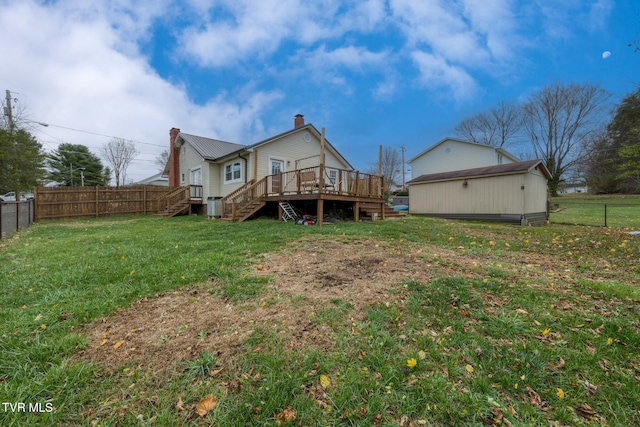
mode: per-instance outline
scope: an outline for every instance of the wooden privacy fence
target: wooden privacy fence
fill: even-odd
[[[169,192],[171,188],[158,186],[128,186],[124,187],[39,187],[34,190],[35,202],[35,217],[37,221],[46,220],[83,218],[109,216],[140,215],[156,213],[158,209],[158,199]]]

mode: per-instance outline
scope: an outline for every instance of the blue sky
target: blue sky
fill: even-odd
[[[0,0],[0,80],[3,90],[11,90],[15,108],[24,108],[28,120],[49,123],[47,128],[33,124],[32,131],[50,151],[63,142],[86,144],[94,153],[113,136],[134,140],[140,153],[128,171],[128,178],[135,181],[158,172],[153,160],[168,145],[169,129],[176,126],[185,132],[248,145],[292,128],[295,114],[304,114],[306,122],[326,130],[326,136],[357,169],[366,170],[376,167],[379,145],[405,147],[407,160],[447,136],[453,136],[458,121],[493,107],[500,101],[520,101],[550,83],[596,83],[610,92],[615,103],[640,85],[640,53],[627,45],[640,37],[640,4],[631,0],[512,0],[380,0],[358,1],[247,0],[187,1],[62,0],[58,1]]]

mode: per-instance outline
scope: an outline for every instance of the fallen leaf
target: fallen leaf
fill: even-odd
[[[184,405],[184,403],[182,399],[180,397],[177,403],[176,402],[175,408],[179,411],[183,411],[185,410]]]
[[[125,342],[125,340],[122,340],[117,342],[113,345],[114,350],[115,349],[117,349],[121,347]]]
[[[474,369],[472,365],[468,364],[465,367],[466,371],[469,373],[473,373],[474,371]]]
[[[529,403],[537,408],[545,411],[547,410],[546,405],[542,400],[537,392],[527,385],[526,388],[528,395],[529,399]]]
[[[199,416],[203,417],[216,405],[217,401],[213,398],[212,393],[205,398],[200,401],[196,404],[195,409]]]
[[[565,398],[565,394],[563,390],[560,388],[557,389],[557,394],[560,399],[564,399]]]
[[[38,320],[42,319],[43,316],[40,314],[39,314],[35,317],[34,321],[40,321]]]
[[[588,381],[584,381],[584,383],[583,384],[589,393],[590,394],[596,394],[598,389],[598,388],[596,385],[592,384]]]
[[[331,382],[329,377],[325,375],[320,375],[320,385],[324,388],[326,388],[330,386]]]
[[[278,425],[282,425],[284,423],[288,423],[294,421],[297,417],[297,415],[295,411],[290,408],[286,408],[283,412],[279,413],[276,417],[276,421]]]
[[[578,407],[576,409],[577,414],[585,418],[588,418],[596,415],[596,412],[592,407],[587,404],[583,403]]]
[[[210,377],[214,377],[222,371],[224,370],[224,367],[223,367],[216,370],[210,369],[209,372]]]
[[[382,414],[380,413],[376,415],[373,422],[374,426],[379,426],[382,418]]]

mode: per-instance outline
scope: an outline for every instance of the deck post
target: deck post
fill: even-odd
[[[320,173],[318,185],[319,194],[323,194],[325,189],[324,183],[325,183],[324,173],[325,169],[325,128],[322,128],[320,146],[320,162],[319,173]]]
[[[324,205],[324,201],[322,198],[318,198],[317,205],[317,225],[322,226],[323,224],[323,215]]]
[[[278,204],[278,220],[281,221],[283,220],[283,209],[279,202]]]
[[[357,202],[357,200],[354,204],[354,221],[357,222],[359,221],[359,216],[360,202]]]

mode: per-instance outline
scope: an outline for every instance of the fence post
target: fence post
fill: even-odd
[[[0,200],[0,240],[1,240],[3,235],[2,230],[2,216],[3,204]]]
[[[604,207],[604,226],[607,227],[607,205],[605,202]]]

